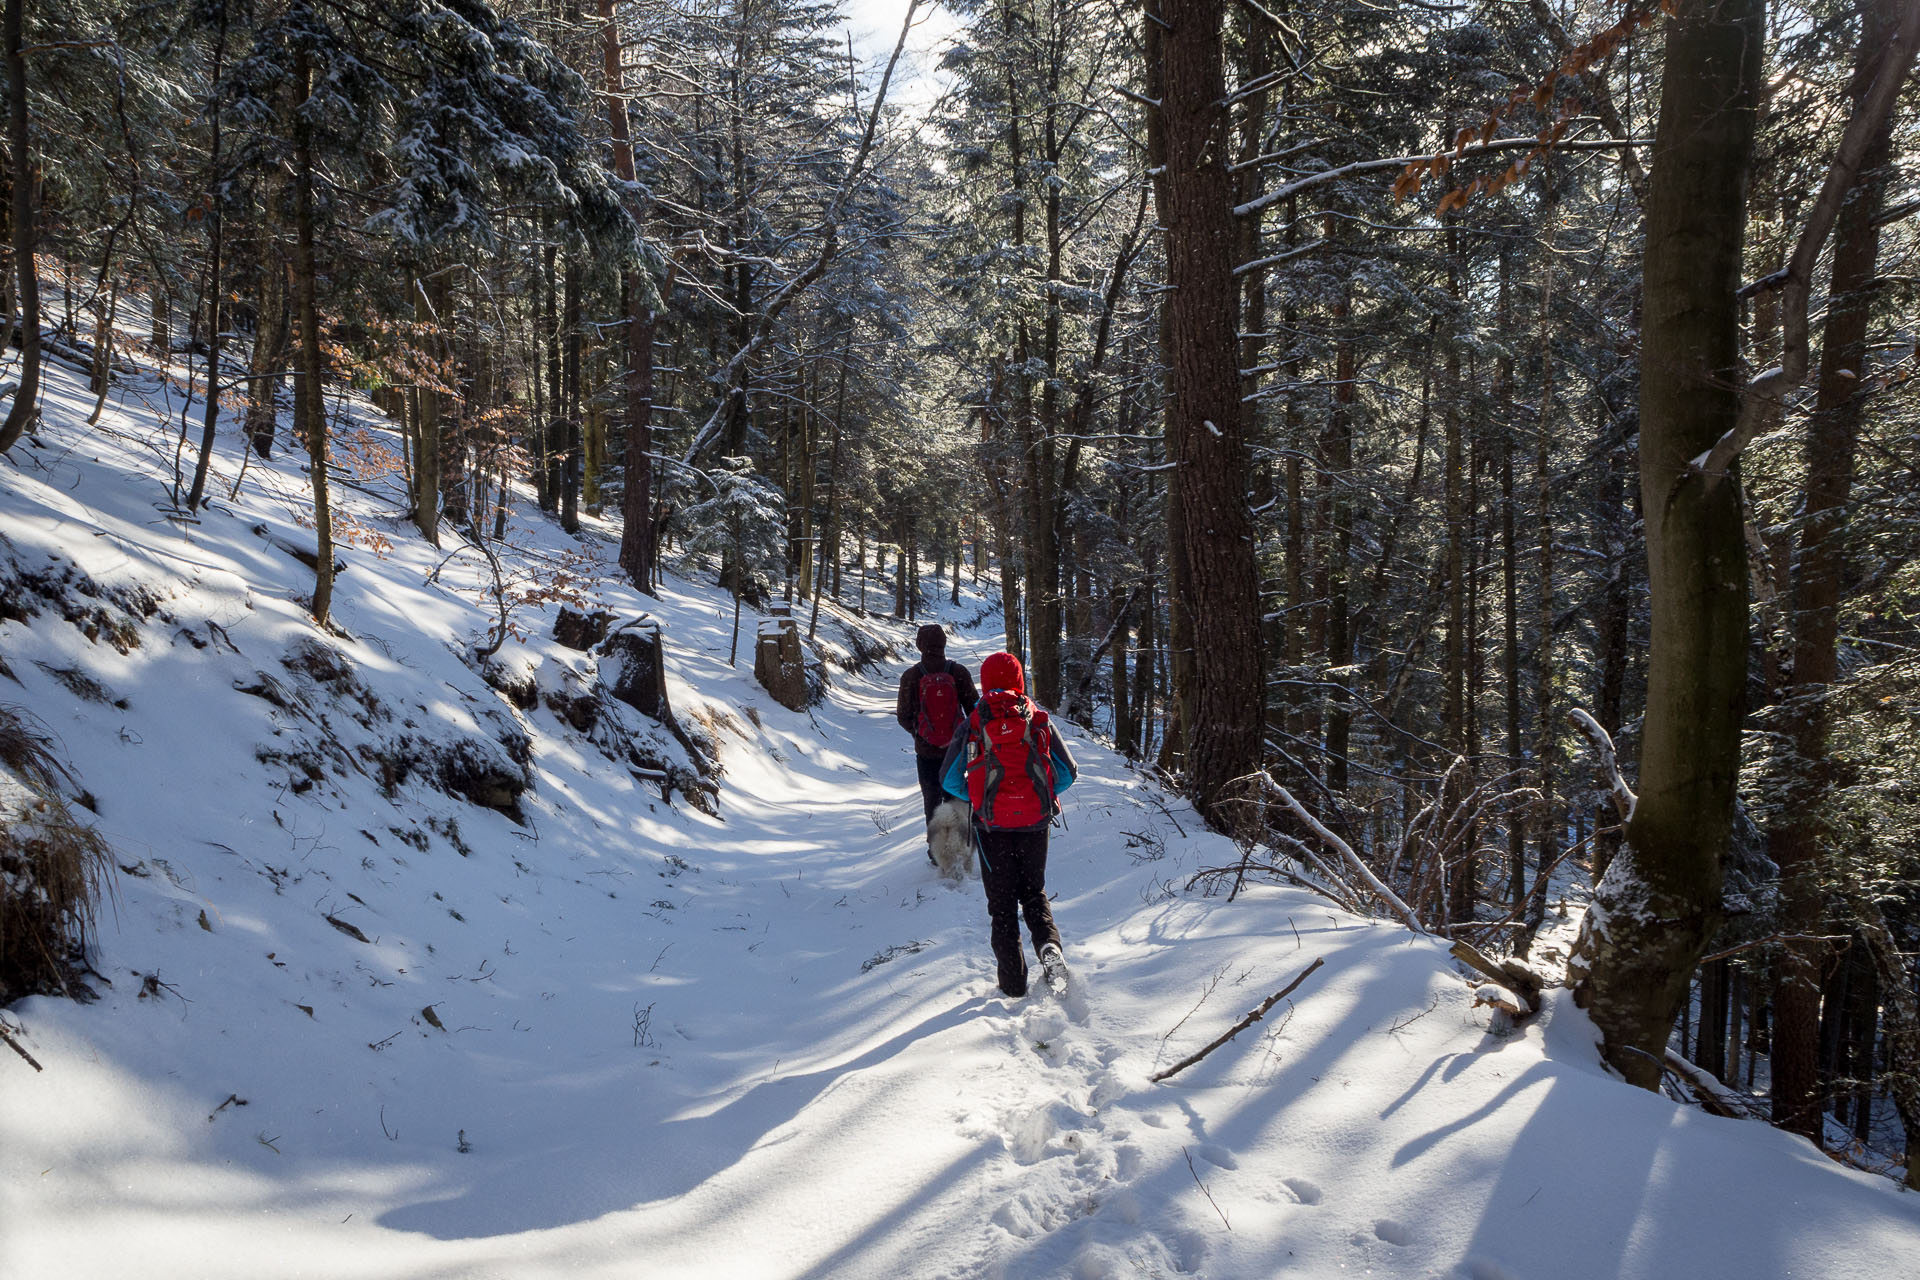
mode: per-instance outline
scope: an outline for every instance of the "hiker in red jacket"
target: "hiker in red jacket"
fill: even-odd
[[[1057,796],[1074,783],[1078,767],[1046,711],[1035,706],[1024,692],[1024,674],[1018,658],[1004,651],[987,657],[981,668],[983,694],[948,748],[939,772],[945,792],[971,803],[1001,992],[1013,998],[1026,995],[1028,972],[1018,926],[1023,915],[1051,989],[1066,995],[1068,980],[1059,931],[1050,910],[1045,887],[1049,826],[1060,809]]]
[[[923,658],[905,671],[900,680],[897,702],[897,722],[912,736],[925,817],[928,824],[941,801],[940,764],[957,729],[976,705],[977,695],[973,680],[965,665],[946,659],[946,633],[938,624],[927,624],[919,628],[915,643]]]

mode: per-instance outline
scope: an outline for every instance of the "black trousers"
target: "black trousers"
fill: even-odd
[[[941,757],[932,757],[915,752],[919,783],[923,798],[925,821],[930,824],[933,813],[945,797],[941,784],[940,771]]]
[[[1061,938],[1044,891],[1049,830],[1002,832],[976,828],[979,838],[979,858],[991,925],[991,943],[998,967],[998,985],[1004,994],[1018,998],[1027,992],[1028,969],[1020,939],[1019,921],[1023,914],[1036,954],[1047,945],[1061,945]]]

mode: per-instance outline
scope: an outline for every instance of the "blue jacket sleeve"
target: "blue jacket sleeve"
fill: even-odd
[[[944,757],[941,772],[941,784],[944,792],[957,799],[970,800],[965,775],[968,720],[963,717],[955,732]]]
[[[1050,725],[1049,732],[1051,747],[1051,758],[1055,779],[1055,792],[1056,796],[1068,790],[1077,779],[1077,766],[1061,734]]]

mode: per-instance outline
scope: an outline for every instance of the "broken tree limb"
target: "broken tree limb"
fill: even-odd
[[[1676,1074],[1700,1100],[1703,1107],[1712,1114],[1734,1119],[1761,1119],[1747,1102],[1710,1073],[1670,1049],[1665,1052],[1665,1065]]]
[[[16,1040],[6,1026],[0,1024],[0,1038],[37,1072],[44,1071],[43,1066],[35,1060],[31,1054]]]
[[[1259,779],[1263,788],[1283,803],[1324,842],[1338,853],[1346,864],[1358,874],[1370,890],[1397,912],[1411,930],[1423,934],[1427,932],[1416,914],[1390,887],[1385,884],[1346,842],[1316,818],[1286,789],[1263,772],[1249,776]]]
[[[1615,747],[1609,734],[1592,716],[1582,709],[1576,708],[1569,713],[1569,719],[1587,738],[1595,753],[1596,763],[1608,785],[1610,794],[1623,822],[1631,820],[1638,798],[1625,781],[1619,767]]]
[[[1525,997],[1497,983],[1489,982],[1474,989],[1474,1006],[1490,1006],[1501,1011],[1515,1022],[1529,1016],[1535,1011]]]
[[[1227,1031],[1200,1050],[1168,1068],[1149,1077],[1151,1082],[1161,1082],[1198,1062],[1264,1016],[1272,1007],[1299,987],[1301,983],[1324,963],[1323,958],[1316,958],[1305,970],[1286,986],[1269,997]]]
[[[1476,1003],[1494,1003],[1516,1018],[1528,1016],[1537,1011],[1542,984],[1540,976],[1525,965],[1513,960],[1497,961],[1487,956],[1462,938],[1451,945],[1450,955],[1488,978],[1501,993],[1514,997],[1508,1004],[1492,998],[1483,999],[1477,992]]]

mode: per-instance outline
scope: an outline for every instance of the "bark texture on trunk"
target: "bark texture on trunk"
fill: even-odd
[[[628,367],[625,383],[626,418],[625,482],[622,507],[623,525],[618,561],[639,590],[652,595],[657,546],[653,519],[651,418],[654,391],[653,358],[655,315],[641,266],[627,268],[624,293],[627,304]],[[625,102],[620,37],[613,0],[598,0],[598,12],[603,24],[602,51],[610,138],[617,176],[625,183],[635,183],[636,169]]]
[[[1747,646],[1747,565],[1738,484],[1710,484],[1688,465],[1734,427],[1739,415],[1739,284],[1764,35],[1764,0],[1682,0],[1670,25],[1647,213],[1641,403],[1641,484],[1647,534],[1652,624],[1639,796],[1623,848],[1599,884],[1569,965],[1577,999],[1602,1033],[1604,1055],[1631,1083],[1657,1088],[1670,1029],[1699,957],[1721,918],[1721,892],[1733,810]]]
[[[1233,214],[1232,141],[1224,78],[1223,38],[1224,6],[1221,0],[1160,0],[1157,17],[1165,23],[1156,40],[1166,160],[1162,214],[1169,288],[1166,318],[1169,405],[1166,433],[1178,499],[1179,545],[1184,548],[1186,609],[1194,647],[1185,736],[1188,791],[1215,821],[1223,785],[1258,768],[1260,762],[1263,700],[1258,639],[1259,596],[1245,486],[1251,470],[1244,434],[1236,335],[1238,304],[1233,255],[1237,237]]]
[[[209,170],[216,180],[210,181],[207,196],[209,231],[209,254],[206,297],[206,381],[202,435],[193,478],[185,506],[188,511],[196,510],[204,499],[217,432],[221,394],[221,368],[224,282],[223,273],[224,222],[216,188],[222,162],[222,136],[220,111],[211,111]],[[220,83],[227,36],[227,12],[223,5],[220,11],[218,34],[211,66],[210,83]]]
[[[414,521],[428,543],[436,547],[440,546],[438,533],[441,511],[442,463],[441,393],[428,385],[414,389],[415,468],[413,478]],[[445,296],[443,287],[439,281],[422,278],[413,282],[415,316],[417,323],[438,327]],[[437,336],[433,340],[437,347],[443,340]]]
[[[9,86],[7,142],[12,172],[10,227],[15,281],[20,307],[20,335],[21,361],[19,383],[4,421],[0,423],[0,453],[12,448],[36,417],[41,370],[40,303],[35,257],[34,178],[25,59],[22,54],[25,0],[6,0],[0,27]]]
[[[290,332],[287,271],[277,258],[276,215],[270,213],[261,265],[261,285],[256,310],[256,328],[249,370],[245,429],[252,449],[263,459],[270,456],[275,443],[278,411],[276,403],[283,378]],[[269,209],[277,207],[277,201],[269,201]]]
[[[293,266],[294,299],[301,345],[300,373],[297,420],[308,450],[316,536],[316,580],[312,610],[315,621],[325,627],[329,621],[334,556],[331,529],[327,460],[328,448],[322,384],[323,362],[318,328],[313,196],[314,173],[310,125],[305,116],[311,94],[311,66],[303,50],[296,63],[296,102],[294,119],[295,247]]]

